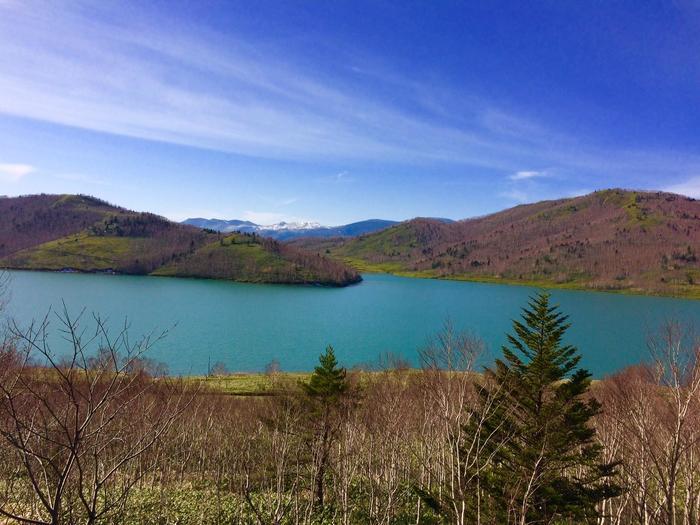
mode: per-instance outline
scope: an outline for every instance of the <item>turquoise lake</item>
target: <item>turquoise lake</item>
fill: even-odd
[[[345,288],[243,284],[209,280],[12,271],[10,301],[6,312],[22,326],[44,317],[49,309],[61,310],[63,301],[73,315],[86,308],[85,326],[92,326],[90,313],[98,313],[116,328],[128,317],[131,337],[168,328],[170,334],[149,353],[150,358],[165,362],[173,374],[203,374],[211,362],[223,361],[230,371],[260,371],[275,358],[286,371],[311,370],[325,346],[332,343],[343,366],[377,363],[382,353],[393,352],[417,364],[417,353],[450,317],[454,326],[480,337],[487,347],[481,363],[489,363],[498,353],[513,320],[536,288],[515,286],[404,278],[386,275],[366,275],[361,284]],[[647,358],[647,337],[667,319],[700,322],[700,301],[588,292],[553,290],[553,299],[571,319],[568,342],[577,345],[583,356],[582,364],[598,378]],[[53,332],[59,323],[50,316]],[[53,340],[59,349],[61,340],[54,334]]]

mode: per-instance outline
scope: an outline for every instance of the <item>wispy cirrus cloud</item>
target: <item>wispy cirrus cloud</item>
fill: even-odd
[[[499,193],[500,196],[510,202],[518,204],[527,203],[546,198],[547,188],[537,181],[548,177],[552,174],[546,170],[519,170],[506,176],[506,188]]]
[[[236,34],[221,34],[212,29],[149,13],[145,4],[131,4],[129,17],[103,2],[64,4],[26,2],[0,4],[0,113],[118,135],[263,158],[323,162],[365,161],[420,165],[449,163],[485,168],[510,182],[538,180],[544,187],[547,171],[521,169],[525,166],[548,166],[555,170],[623,178],[632,176],[655,182],[660,172],[679,180],[700,167],[700,156],[686,152],[622,150],[586,141],[572,130],[552,127],[511,110],[506,111],[494,100],[485,100],[435,81],[427,82],[380,67],[378,73],[371,62],[354,55],[351,60],[340,50],[333,72],[297,60],[279,46]],[[327,182],[350,182],[354,178],[344,171],[329,176]],[[369,90],[366,86],[368,76],[385,89]],[[534,186],[527,193],[536,195]]]
[[[331,175],[322,177],[318,179],[317,178],[318,182],[336,184],[353,183],[356,179],[347,171],[342,171]]]
[[[525,171],[518,171],[508,177],[510,181],[514,181],[527,180],[537,178],[545,177],[549,174],[545,171],[523,170]]]
[[[30,1],[25,8],[6,11],[0,21],[0,43],[6,51],[0,58],[0,112],[110,133],[248,155],[277,158],[424,159],[487,162],[489,148],[493,146],[463,130],[447,126],[434,119],[421,118],[367,94],[316,78],[319,72],[305,71],[260,50],[252,43],[210,33],[160,32],[154,28],[167,23],[149,25],[148,39],[137,25],[98,22],[110,17],[90,17],[78,9],[55,8],[48,4],[34,10]]]
[[[1,163],[0,166],[0,180],[7,182],[17,182],[22,179],[27,175],[36,171],[36,167],[26,164]]]

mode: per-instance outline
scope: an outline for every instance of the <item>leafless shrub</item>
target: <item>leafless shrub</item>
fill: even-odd
[[[9,363],[0,376],[0,434],[3,456],[8,460],[1,465],[3,482],[0,494],[0,515],[25,523],[93,523],[118,516],[123,511],[131,488],[158,465],[147,453],[156,446],[186,405],[187,400],[183,390],[171,382],[150,380],[141,373],[128,373],[134,364],[161,337],[147,337],[135,342],[130,341],[126,327],[113,337],[104,321],[95,316],[92,332],[81,327],[81,315],[74,319],[65,310],[57,317],[67,349],[64,356],[54,351],[49,340],[49,318],[26,329],[13,325],[10,346],[4,353]]]
[[[626,369],[597,386],[596,395],[603,403],[605,411],[597,420],[598,433],[609,457],[622,461],[624,479],[628,490],[622,497],[606,503],[609,517],[608,523],[627,523],[632,521],[649,524],[696,524],[700,518],[700,477],[698,473],[698,459],[700,455],[700,367],[697,360],[700,355],[700,341],[691,328],[671,320],[649,341],[651,363]]]
[[[475,362],[483,350],[483,342],[468,334],[455,332],[453,325],[448,321],[432,343],[420,353],[423,369],[420,378],[422,393],[424,420],[422,424],[421,442],[418,451],[422,469],[419,486],[424,498],[448,512],[455,523],[462,524],[480,520],[480,500],[482,496],[479,486],[480,473],[498,446],[483,439],[481,428],[488,416],[495,410],[498,399],[494,389],[480,389],[480,382],[488,380],[474,371]]]

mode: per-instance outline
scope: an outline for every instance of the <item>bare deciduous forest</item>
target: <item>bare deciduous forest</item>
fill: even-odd
[[[522,321],[516,322],[502,358],[485,372],[475,365],[483,344],[473,336],[457,333],[449,324],[421,354],[420,370],[388,357],[382,370],[345,372],[329,346],[309,380],[299,383],[272,369],[275,390],[266,396],[244,397],[225,395],[201,382],[168,377],[146,353],[165,333],[131,341],[127,328],[112,334],[100,317],[71,318],[65,311],[24,329],[10,323],[2,343],[0,385],[0,512],[7,522],[42,524],[107,523],[394,524],[448,523],[655,524],[693,525],[700,520],[700,375],[698,338],[685,326],[668,322],[649,343],[649,361],[596,382],[578,367],[578,351],[565,345],[566,319],[544,296],[534,297]],[[68,352],[57,352],[48,339],[47,329],[60,330]]]
[[[251,282],[323,284],[333,286],[343,286],[361,281],[359,273],[343,263],[253,234],[237,233],[227,235],[174,222],[152,213],[134,212],[86,195],[48,195],[43,194],[0,199],[0,213],[5,220],[0,225],[0,268],[43,270],[102,271],[141,275],[190,276]]]
[[[699,267],[696,251],[700,240],[700,202],[692,198],[667,193],[609,189],[578,197],[526,204],[488,215],[450,223],[432,219],[414,219],[381,231],[351,239],[322,240],[302,239],[295,242],[298,246],[334,255],[341,259],[352,259],[380,270],[411,272],[434,277],[463,277],[544,282],[583,288],[632,290],[650,293],[696,293]]]
[[[0,258],[20,250],[58,238],[76,233],[90,226],[102,218],[104,214],[115,209],[107,203],[93,198],[85,198],[77,205],[78,210],[73,210],[70,202],[62,202],[54,195],[44,194],[14,198],[0,198],[0,213],[7,219],[0,223]],[[70,208],[70,212],[66,213],[66,208]]]

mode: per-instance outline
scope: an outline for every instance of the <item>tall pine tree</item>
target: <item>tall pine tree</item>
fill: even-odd
[[[473,431],[482,433],[484,443],[492,443],[487,465],[480,474],[480,485],[487,495],[485,505],[494,522],[526,524],[543,523],[593,523],[597,517],[596,504],[620,492],[614,482],[616,465],[602,462],[602,446],[596,442],[595,433],[590,421],[601,409],[600,403],[587,395],[592,380],[589,372],[578,367],[580,359],[576,347],[563,344],[562,339],[569,326],[566,316],[550,303],[550,294],[540,293],[529,301],[528,307],[523,309],[522,321],[513,321],[514,334],[508,336],[508,345],[502,348],[503,358],[496,361],[495,367],[487,370],[481,394],[488,401],[489,412],[480,419],[485,423]]]
[[[340,427],[344,398],[349,386],[345,369],[338,366],[333,347],[329,345],[324,353],[319,358],[319,365],[315,367],[308,383],[301,384],[310,402],[310,421],[311,427],[310,444],[313,451],[316,473],[314,493],[315,504],[321,512],[324,508],[324,489],[325,479],[331,457],[331,448],[336,438]]]

